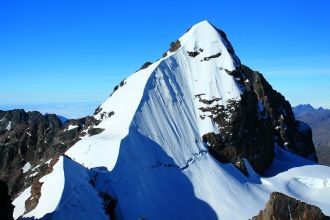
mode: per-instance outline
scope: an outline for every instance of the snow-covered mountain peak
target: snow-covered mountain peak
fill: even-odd
[[[48,206],[47,210],[38,209],[38,215],[32,211],[33,216],[44,216],[49,210],[57,210],[50,215],[66,216],[71,207],[76,207],[75,212],[82,215],[86,209],[80,204],[88,204],[91,197],[97,205],[99,202],[86,183],[85,189],[91,191],[89,195],[80,197],[75,188],[88,182],[104,200],[103,207],[109,215],[113,215],[119,219],[233,219],[248,219],[259,211],[264,205],[271,192],[277,190],[293,196],[305,186],[294,180],[304,175],[325,180],[329,179],[326,168],[319,174],[310,172],[314,163],[290,154],[281,148],[291,149],[294,153],[296,144],[300,154],[306,157],[313,156],[313,145],[307,146],[309,132],[299,133],[296,122],[292,116],[290,104],[267,83],[260,73],[255,72],[241,64],[225,34],[205,20],[191,27],[182,37],[170,44],[170,48],[162,58],[152,64],[146,63],[142,68],[120,83],[106,101],[100,105],[92,119],[97,122],[85,128],[85,136],[64,153],[69,157],[61,160],[62,164],[53,166],[55,170],[39,181],[45,181],[41,188],[42,193],[39,200]],[[59,192],[63,192],[60,202],[46,202],[53,195],[43,190],[51,184],[45,182],[53,176],[64,179],[57,187]],[[325,187],[321,193],[314,192],[313,196],[303,195],[301,199],[316,204],[320,201],[322,209],[329,212],[330,208],[329,200],[318,200],[322,193],[330,194]],[[261,177],[254,169],[260,173],[268,169],[269,177]],[[24,204],[26,197],[20,196],[14,203]],[[74,176],[71,166],[80,171]],[[25,214],[20,209],[15,216]],[[231,211],[241,209],[238,214]],[[100,205],[95,208],[101,213]],[[303,165],[312,167],[303,169]],[[37,208],[45,205],[40,203]],[[296,166],[301,168],[290,169]],[[29,213],[24,215],[30,217]]]
[[[183,50],[191,54],[197,56],[197,53],[201,54],[202,59],[206,57],[215,56],[219,55],[222,68],[226,69],[231,71],[240,66],[240,62],[234,52],[233,48],[227,38],[224,32],[218,29],[206,20],[205,20],[194,25],[182,36],[179,39],[176,43],[180,43],[180,47],[179,50]],[[167,54],[169,55],[173,54],[175,51],[171,53],[171,51]]]
[[[220,41],[221,39],[219,36],[218,31],[215,27],[206,20],[203,21],[198,23],[189,28],[186,33],[182,35],[179,39],[182,43],[182,45],[184,45],[189,42],[193,42],[197,44],[200,43],[206,43],[206,44]]]
[[[239,61],[224,33],[218,30],[205,20],[195,25],[177,41],[171,44],[171,48],[166,56],[149,66],[138,71],[123,81],[109,98],[100,106],[99,111],[94,117],[102,122],[96,127],[104,130],[101,134],[84,139],[71,148],[66,154],[88,167],[106,166],[111,171],[115,164],[123,138],[130,134],[130,129],[134,126],[138,128],[138,132],[149,137],[154,141],[164,147],[165,151],[179,164],[184,165],[191,155],[206,149],[201,139],[202,135],[210,132],[219,133],[219,129],[211,119],[210,113],[201,111],[201,108],[208,108],[212,106],[227,106],[228,102],[235,100],[239,101],[244,89],[241,83],[228,73],[235,69]],[[179,139],[171,139],[179,133],[187,133]],[[107,151],[104,157],[99,158],[99,150]],[[103,141],[96,141],[100,138],[109,142],[106,146]],[[230,120],[230,115],[228,111],[226,120]],[[167,133],[163,131],[164,127],[168,127]],[[165,139],[171,143],[164,144]],[[106,155],[112,155],[110,160]],[[103,145],[98,147],[97,142]],[[88,153],[81,154],[82,150]],[[205,104],[208,102],[213,105]]]
[[[198,23],[189,28],[187,32],[178,39],[183,42],[183,46],[186,42],[187,41],[204,42],[212,41],[214,42],[219,40],[219,37],[216,28],[206,20],[203,21]]]

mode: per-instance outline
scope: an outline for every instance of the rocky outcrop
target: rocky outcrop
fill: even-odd
[[[275,130],[274,138],[276,143],[280,146],[283,146],[287,149],[303,157],[307,158],[311,160],[318,161],[315,153],[315,148],[312,139],[311,130],[308,125],[304,125],[307,129],[301,130],[300,122],[295,120],[290,103],[278,92],[272,89],[271,85],[265,80],[261,73],[253,71],[245,66],[243,66],[238,70],[242,73],[246,74],[248,82],[247,89],[254,92],[262,103],[268,116],[270,117],[272,124]]]
[[[199,50],[195,49],[194,51],[187,51],[188,56],[193,57],[195,57],[198,56],[202,51],[203,53],[203,49],[201,48],[197,49]]]
[[[152,66],[152,62],[151,62],[147,61],[149,62],[144,63],[140,69],[139,70],[145,69],[149,67],[151,64]]]
[[[262,174],[272,161],[274,154],[273,128],[269,119],[260,117],[257,107],[258,101],[256,95],[251,92],[246,92],[240,101],[229,101],[226,106],[218,106],[217,112],[212,112],[214,121],[219,126],[220,134],[210,133],[203,135],[203,141],[208,143],[210,153],[221,162],[231,162],[236,165],[239,169],[245,173],[244,164],[241,159],[245,158],[249,161],[256,171]]]
[[[118,84],[120,85],[116,85],[113,89],[113,90],[110,95],[110,98],[114,93],[115,92],[121,87],[125,85],[126,83],[125,79],[124,79]],[[94,115],[97,114],[98,108],[97,108],[94,113]]]
[[[8,194],[8,188],[6,183],[2,181],[0,181],[0,219],[5,220],[9,220],[13,219],[12,216],[13,211],[14,207],[11,203],[12,202],[9,195]]]
[[[204,57],[201,61],[201,62],[204,61],[209,61],[211,59],[216,58],[220,56],[221,56],[221,52],[217,53],[213,55],[206,57]]]
[[[261,211],[258,215],[252,218],[254,220],[294,220],[329,220],[330,217],[324,215],[321,210],[317,207],[295,199],[288,196],[284,194],[278,192],[274,192],[270,194],[270,198],[266,205],[265,209]]]
[[[170,45],[170,47],[168,51],[164,53],[162,57],[164,57],[162,58],[166,57],[168,52],[172,52],[170,53],[177,51],[181,46],[181,42],[178,40],[174,41],[176,42],[171,42]]]
[[[47,173],[48,166],[45,162],[59,156],[80,139],[80,136],[88,134],[93,134],[101,131],[95,131],[89,132],[98,121],[91,117],[86,117],[81,119],[69,120],[63,124],[59,118],[53,114],[43,115],[38,111],[26,112],[23,110],[12,110],[10,111],[0,111],[0,155],[2,159],[0,161],[0,180],[7,182],[9,191],[9,195],[13,198],[21,191],[29,186],[34,182]]]
[[[35,208],[37,205],[41,196],[41,188],[43,184],[43,182],[40,182],[40,178],[43,176],[48,174],[52,172],[54,166],[59,159],[58,155],[57,157],[56,155],[47,165],[47,170],[46,168],[44,172],[42,172],[42,175],[39,175],[38,178],[34,179],[31,186],[31,194],[29,198],[25,201],[25,213],[27,213]]]
[[[202,99],[199,95],[199,101],[205,104],[205,107],[200,108],[201,111],[210,113],[212,119],[218,126],[220,134],[210,133],[203,135],[203,140],[208,144],[210,153],[221,162],[231,162],[245,173],[242,159],[246,158],[258,173],[262,174],[268,167],[272,161],[274,156],[274,144],[275,144],[306,158],[317,161],[315,150],[312,140],[312,136],[311,129],[305,124],[302,126],[301,122],[295,120],[290,104],[281,94],[274,90],[259,72],[256,72],[243,65],[232,71],[226,70],[228,74],[233,76],[237,84],[243,88],[243,93],[239,101],[229,99],[225,105],[211,105],[214,100],[208,100]],[[205,117],[201,114],[201,118]]]

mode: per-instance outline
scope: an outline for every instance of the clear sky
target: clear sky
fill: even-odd
[[[0,0],[0,108],[20,107],[25,108],[37,108],[43,106],[65,106],[92,102],[91,110],[107,98],[114,86],[141,66],[144,62],[157,60],[168,47],[169,43],[179,37],[193,24],[206,19],[219,28],[225,31],[242,62],[250,67],[263,73],[268,81],[294,105],[302,103],[310,103],[315,106],[330,107],[330,0],[301,0],[293,1],[283,0],[257,1],[187,0],[148,1],[80,0]],[[71,116],[67,107],[62,114]],[[54,107],[54,112],[59,111]]]

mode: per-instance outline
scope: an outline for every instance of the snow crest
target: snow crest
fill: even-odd
[[[203,117],[200,109],[203,105],[196,96],[201,95],[207,100],[214,100],[221,105],[225,105],[230,100],[239,101],[244,90],[228,72],[235,69],[239,61],[226,39],[207,20],[193,26],[180,40],[180,48],[172,52],[168,52],[166,56],[148,67],[135,73],[124,81],[123,85],[114,92],[100,107],[100,112],[93,117],[101,121],[96,127],[104,129],[102,133],[82,139],[65,153],[76,162],[70,161],[80,171],[76,174],[70,168],[68,174],[63,180],[65,167],[62,162],[54,171],[43,179],[45,189],[54,182],[58,183],[57,190],[42,191],[42,196],[36,209],[25,216],[41,217],[46,213],[67,209],[65,198],[73,198],[77,213],[84,209],[86,214],[91,209],[76,201],[80,199],[97,201],[95,210],[100,210],[98,198],[86,184],[87,172],[81,165],[90,168],[103,167],[107,172],[102,181],[106,183],[103,190],[111,192],[118,204],[116,211],[124,219],[185,219],[189,218],[200,219],[233,219],[248,219],[255,215],[263,208],[271,192],[278,191],[320,207],[325,214],[330,214],[330,201],[324,198],[330,198],[330,190],[327,186],[317,191],[319,179],[326,180],[330,178],[330,168],[317,165],[276,147],[276,158],[267,172],[267,177],[262,177],[255,173],[247,161],[244,162],[250,175],[246,178],[233,164],[221,164],[208,153],[207,148],[201,139],[202,135],[209,132],[220,133],[209,117]],[[87,192],[86,196],[81,190],[68,189],[80,183]],[[259,112],[262,117],[263,106],[259,105]],[[55,202],[46,201],[46,198],[53,198]],[[241,210],[234,214],[231,210]],[[74,196],[66,197],[73,192]],[[312,171],[318,169],[317,173]]]

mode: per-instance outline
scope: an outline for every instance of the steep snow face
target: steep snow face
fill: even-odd
[[[40,218],[44,216],[45,214],[50,213],[54,211],[61,198],[64,186],[64,175],[63,158],[61,157],[58,162],[57,162],[53,168],[53,172],[47,175],[40,179],[40,180],[43,184],[41,188],[41,196],[39,200],[39,202],[36,208],[29,213],[26,214],[25,217],[33,217]]]
[[[88,168],[105,166],[111,171],[116,162],[121,141],[128,133],[129,127],[143,94],[145,85],[150,75],[160,62],[159,61],[145,69],[137,72],[125,80],[125,84],[115,92],[100,106],[101,112],[93,117],[101,121],[101,115],[107,115],[112,112],[114,113],[111,117],[103,119],[101,123],[96,127],[105,129],[105,131],[100,134],[87,138],[85,138],[76,144],[65,153]]]
[[[122,219],[190,219],[248,219],[257,214],[264,206],[271,192],[278,191],[318,206],[328,215],[330,212],[330,201],[325,200],[330,192],[328,187],[319,188],[319,179],[326,180],[330,178],[329,168],[316,165],[277,148],[275,161],[267,172],[268,177],[261,177],[255,173],[246,160],[245,165],[249,173],[249,177],[244,176],[233,164],[221,164],[208,154],[207,149],[200,136],[209,132],[219,133],[220,132],[206,113],[201,111],[201,107],[227,104],[231,100],[239,100],[244,88],[228,73],[240,65],[238,60],[225,36],[206,21],[194,25],[180,40],[180,46],[176,51],[168,52],[166,56],[148,67],[137,72],[125,80],[120,88],[111,95],[100,107],[100,112],[93,117],[101,121],[96,127],[104,129],[101,134],[85,137],[65,153],[75,161],[88,168],[103,167],[107,168],[108,172],[103,169],[102,178],[95,184],[104,191],[110,192],[112,197],[117,200],[116,212]],[[64,179],[58,179],[60,201],[52,203],[50,212],[65,212],[67,207],[77,207],[72,212],[91,214],[90,209],[100,210],[99,200],[87,184],[88,172],[81,166],[71,161],[77,169],[76,173],[70,168]],[[66,206],[66,200],[71,204],[78,204],[78,198],[90,205],[95,202],[96,207],[85,207],[81,204]],[[41,204],[27,216],[43,216],[46,212],[38,208]],[[87,193],[75,190],[75,186],[81,184]],[[62,176],[66,166],[61,166],[58,176]],[[41,197],[40,203],[50,203]],[[99,218],[93,217],[93,219],[101,219],[105,216],[99,213]],[[45,192],[44,198],[50,198],[49,193]],[[210,101],[207,103],[201,102],[200,98]],[[317,173],[311,171],[318,168]],[[66,196],[71,193],[75,196]]]
[[[121,87],[105,102],[100,106],[101,110],[94,118],[102,119],[102,115],[108,115],[113,112],[111,116],[102,120],[97,127],[106,129],[103,133],[80,141],[67,152],[69,156],[85,166],[90,167],[105,166],[110,170],[114,168],[122,139],[128,135],[130,126],[135,125],[140,128],[139,132],[145,135],[155,135],[151,139],[160,144],[170,156],[178,157],[178,163],[183,164],[193,153],[197,153],[204,147],[200,139],[201,135],[211,131],[217,133],[217,129],[209,118],[204,115],[205,120],[201,120],[202,113],[198,108],[203,106],[195,96],[202,94],[204,99],[210,99],[219,98],[218,104],[225,104],[230,99],[239,100],[242,89],[232,76],[228,75],[226,71],[234,71],[237,60],[236,55],[229,53],[227,49],[229,42],[225,41],[213,26],[205,21],[194,26],[184,35],[179,39],[182,45],[176,52],[168,53],[168,56],[158,61],[147,68],[137,72],[125,80],[125,84]],[[189,52],[195,52],[199,53],[196,57],[189,56]],[[169,140],[167,144],[163,146],[164,140]],[[100,151],[104,156],[100,157]]]
[[[65,157],[60,157],[58,161],[54,166],[52,172],[39,180],[42,182],[41,193],[38,204],[35,209],[28,213],[25,213],[25,202],[31,194],[31,187],[28,188],[12,202],[15,206],[14,213],[14,218],[16,219],[21,216],[28,218],[32,217],[37,218],[42,218],[46,216],[53,219],[109,219],[105,214],[101,200],[89,182],[90,178],[90,171],[79,164]]]
[[[217,60],[218,65],[223,68],[231,71],[240,65],[240,61],[234,53],[233,49],[229,42],[226,38],[223,32],[219,31],[214,27],[207,21],[203,21],[193,26],[186,34],[185,34],[179,39],[182,46],[179,50],[186,52],[197,52],[201,53],[195,57],[199,56],[200,60],[207,57],[221,53]],[[174,53],[168,53],[168,56],[170,56]]]
[[[31,195],[31,187],[28,187],[19,195],[17,199],[14,200],[12,204],[15,206],[13,214],[13,217],[14,219],[18,219],[20,216],[24,214],[25,210],[25,202]]]
[[[126,80],[124,84],[99,108],[103,109],[95,117],[100,120],[102,115],[107,115],[111,112],[115,112],[112,116],[103,120],[97,127],[106,129],[103,133],[80,141],[67,152],[69,156],[88,167],[105,166],[111,171],[111,186],[114,195],[120,205],[120,211],[125,219],[135,219],[143,216],[148,219],[159,218],[159,212],[165,218],[194,217],[213,219],[217,218],[217,214],[209,204],[217,204],[211,192],[199,195],[204,201],[195,196],[194,191],[202,191],[201,184],[206,179],[199,173],[208,170],[218,171],[220,165],[209,156],[201,139],[202,135],[209,132],[219,132],[210,118],[204,115],[199,108],[204,106],[196,96],[200,95],[207,100],[217,99],[214,104],[226,104],[228,100],[239,100],[243,88],[226,72],[234,70],[238,60],[227,49],[227,44],[215,28],[206,21],[193,26],[180,40],[182,46],[176,51],[147,68],[136,73]],[[191,181],[192,175],[191,165],[199,167],[195,174],[199,177],[194,185]],[[195,52],[196,56],[190,56],[188,52]],[[213,184],[220,181],[218,176]],[[217,176],[215,171],[211,176]],[[168,202],[173,203],[169,208]],[[158,198],[164,198],[161,202]]]

